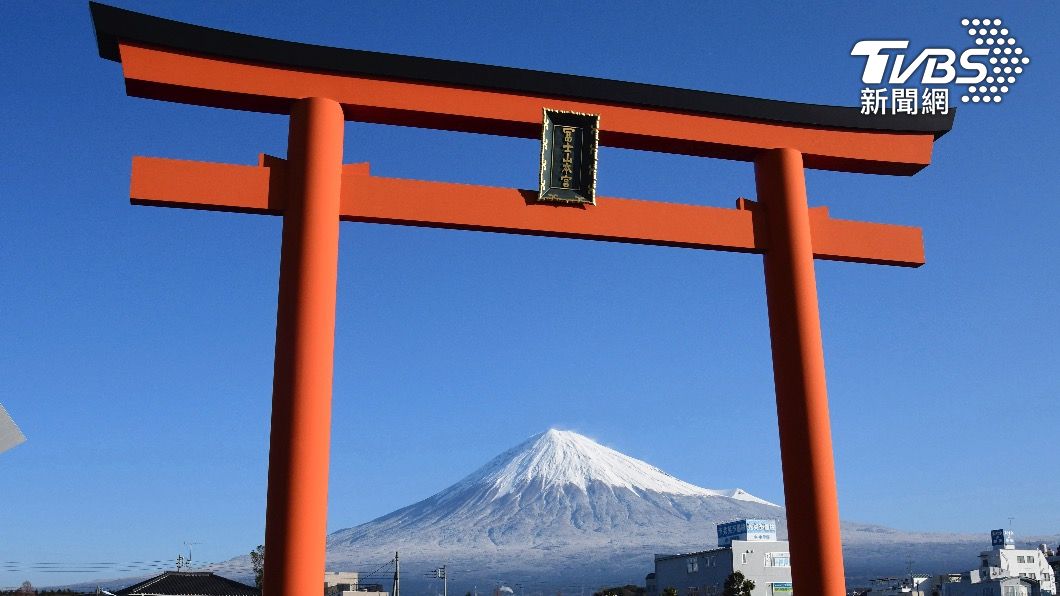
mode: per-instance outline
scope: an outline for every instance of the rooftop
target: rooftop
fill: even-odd
[[[147,596],[260,596],[260,590],[252,586],[219,576],[211,572],[179,572],[171,571],[117,591],[118,596],[142,595]]]

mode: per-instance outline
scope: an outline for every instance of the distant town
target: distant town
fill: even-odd
[[[778,540],[776,519],[743,519],[717,525],[718,547],[706,550],[654,555],[654,569],[645,576],[644,584],[593,588],[592,596],[794,596],[798,588],[791,575],[791,557],[787,540]],[[876,578],[867,586],[848,588],[848,596],[1055,596],[1060,563],[1060,544],[1055,550],[1045,543],[1035,548],[1017,548],[1013,530],[997,529],[990,532],[990,549],[985,549],[966,568],[944,573],[922,573],[910,568],[906,575]],[[20,588],[0,592],[12,596],[75,596],[89,594],[100,596],[261,596],[265,552],[260,546],[250,554],[255,584],[244,583],[209,571],[181,570],[190,562],[178,555],[175,569],[112,591],[97,586],[93,591],[67,588],[36,588],[27,580]],[[320,596],[403,596],[399,553],[392,561],[373,572],[325,571]],[[425,575],[434,581],[410,593],[425,594],[448,596],[449,571],[445,565]],[[526,596],[522,586],[499,583],[481,593],[494,596]],[[481,596],[477,589],[464,596]],[[563,590],[556,590],[556,596],[563,596]],[[532,590],[530,596],[542,596]]]
[[[798,587],[792,582],[788,541],[777,540],[776,520],[747,519],[718,526],[718,548],[695,552],[655,556],[655,569],[645,577],[646,596],[791,596]],[[1032,549],[1018,549],[1012,530],[998,529],[990,533],[990,549],[981,551],[978,561],[969,561],[969,569],[939,574],[918,573],[911,568],[906,576],[877,578],[870,586],[848,589],[849,595],[898,596],[1051,596],[1056,594],[1056,575],[1060,569],[1060,555],[1044,543]]]

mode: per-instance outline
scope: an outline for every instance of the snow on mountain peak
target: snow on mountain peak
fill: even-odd
[[[495,498],[520,491],[532,483],[541,483],[543,489],[573,485],[585,491],[593,480],[617,488],[625,488],[638,492],[650,491],[664,494],[685,495],[718,496],[769,505],[773,504],[753,496],[741,489],[721,490],[706,489],[680,480],[645,462],[622,454],[573,431],[551,429],[529,439],[500,455],[466,478],[460,484],[488,485],[494,492]]]

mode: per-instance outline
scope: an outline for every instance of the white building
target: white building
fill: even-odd
[[[361,584],[358,572],[352,571],[326,571],[324,575],[324,594],[331,594],[337,596],[389,596],[388,592],[382,591],[378,584]]]
[[[1046,555],[1038,549],[1016,549],[1013,532],[1009,530],[995,530],[991,533],[993,549],[980,553],[980,576],[983,580],[1006,577],[1017,577],[1028,578],[1040,582],[1042,594],[1056,595],[1056,581]]]
[[[992,550],[981,552],[979,568],[963,574],[962,582],[943,585],[942,596],[989,595],[1008,596],[1056,596],[1056,578],[1045,553],[1038,549],[1016,549],[1013,531],[1000,529],[991,532]]]
[[[1049,563],[1053,571],[1053,578],[1055,583],[1058,574],[1060,574],[1060,544],[1055,552],[1047,546],[1049,545],[1042,544],[1039,549],[1045,554],[1047,562]]]
[[[668,588],[674,588],[679,596],[716,596],[722,593],[725,580],[736,570],[755,583],[753,596],[793,596],[788,542],[776,540],[776,520],[741,520],[718,526],[719,548],[683,554],[655,555],[655,573],[648,576],[648,596],[657,596]]]
[[[324,576],[324,587],[326,591],[329,588],[335,588],[335,591],[348,591],[357,589],[359,582],[359,574],[355,571],[325,571]]]

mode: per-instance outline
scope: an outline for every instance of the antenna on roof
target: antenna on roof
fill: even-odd
[[[185,541],[184,545],[188,550],[188,554],[186,562],[186,566],[190,568],[192,561],[192,546],[202,544],[202,542],[189,542]]]

